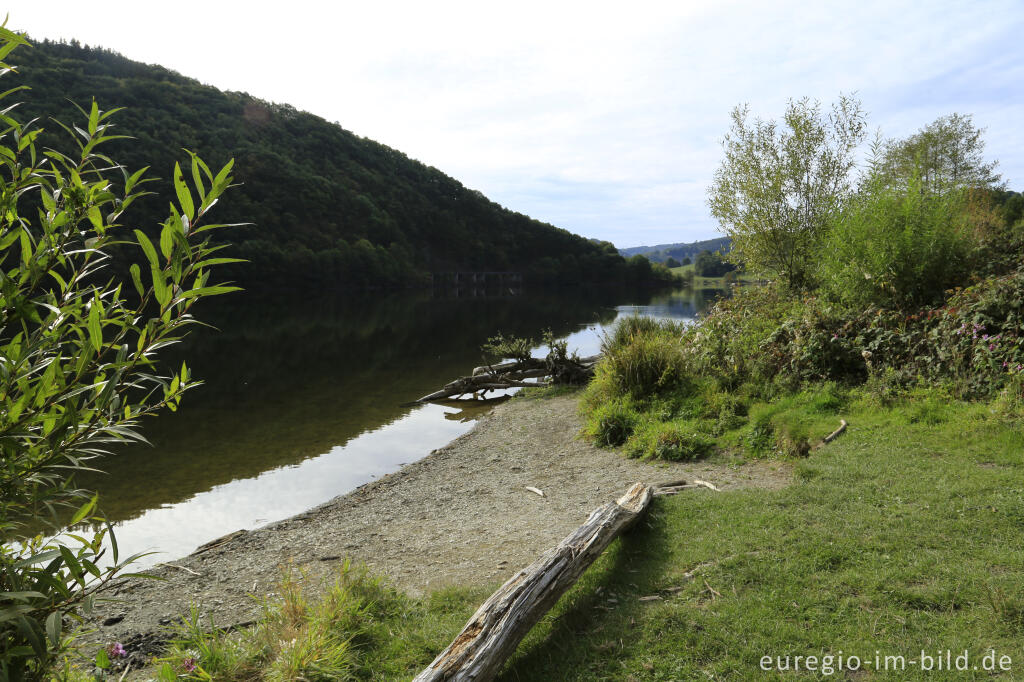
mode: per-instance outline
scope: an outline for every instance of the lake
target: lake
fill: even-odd
[[[99,490],[102,510],[115,525],[121,553],[156,552],[137,564],[143,566],[184,556],[201,544],[241,528],[252,528],[302,512],[422,457],[470,430],[488,405],[453,407],[434,404],[401,407],[482,363],[480,345],[496,333],[536,338],[548,328],[582,356],[597,354],[602,333],[621,315],[640,314],[676,319],[694,319],[720,292],[684,290],[651,294],[608,290],[563,290],[556,293],[462,297],[426,292],[319,298],[302,302],[259,299],[244,292],[202,302],[196,316],[218,329],[195,327],[185,342],[167,351],[164,358],[173,367],[186,358],[194,376],[206,382],[186,395],[179,410],[144,421],[141,429],[152,445],[131,446],[99,464],[106,474],[80,477],[82,486]]]

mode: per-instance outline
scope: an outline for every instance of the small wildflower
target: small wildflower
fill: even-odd
[[[181,661],[181,668],[184,672],[189,673],[193,672],[196,670],[198,663],[196,658],[192,657],[187,657]]]
[[[110,659],[125,657],[128,655],[120,642],[114,642],[106,647],[106,651]]]

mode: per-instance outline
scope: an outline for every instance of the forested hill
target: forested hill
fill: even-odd
[[[132,170],[146,166],[162,181],[149,186],[160,195],[135,203],[128,215],[134,227],[155,225],[165,214],[172,192],[168,180],[175,161],[187,161],[183,148],[196,151],[211,167],[235,158],[235,177],[243,186],[231,190],[211,215],[219,222],[247,222],[255,225],[223,233],[234,244],[226,254],[248,259],[248,264],[223,267],[221,274],[250,288],[284,287],[293,289],[387,287],[426,283],[429,273],[458,270],[523,272],[528,283],[626,280],[634,282],[652,279],[651,265],[644,259],[624,260],[610,243],[596,243],[502,207],[440,172],[381,144],[362,138],[311,114],[235,92],[222,92],[159,66],[140,64],[108,50],[29,39],[34,44],[11,55],[19,71],[4,78],[4,90],[24,83],[32,90],[19,93],[21,121],[38,116],[47,132],[44,145],[52,146],[60,130],[47,119],[52,116],[64,122],[81,122],[72,101],[88,109],[94,96],[102,109],[127,108],[115,115],[116,132],[136,139],[108,144],[107,154]]]
[[[643,256],[654,262],[663,263],[671,257],[680,262],[685,258],[695,259],[698,254],[703,251],[714,252],[719,251],[724,254],[731,248],[731,242],[727,236],[713,239],[684,243],[663,244],[652,246],[639,246],[619,249],[619,253],[625,257],[631,257],[637,255]]]

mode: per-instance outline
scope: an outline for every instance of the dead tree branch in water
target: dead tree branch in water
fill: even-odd
[[[599,356],[580,358],[573,356],[561,358],[527,358],[491,365],[475,367],[471,375],[459,377],[438,390],[417,399],[412,404],[457,398],[459,396],[513,388],[547,386],[551,384],[583,384],[591,378]]]

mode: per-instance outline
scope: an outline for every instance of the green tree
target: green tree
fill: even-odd
[[[94,101],[78,126],[57,125],[72,137],[62,154],[41,128],[14,119],[9,105],[0,112],[0,332],[0,626],[0,680],[48,680],[48,668],[68,641],[66,627],[133,557],[120,557],[110,526],[99,517],[96,497],[75,488],[73,473],[93,465],[112,443],[143,439],[137,430],[140,419],[166,408],[175,410],[184,392],[197,384],[184,363],[176,372],[162,373],[155,360],[159,350],[177,341],[195,321],[191,312],[198,299],[236,289],[210,282],[211,268],[237,260],[217,256],[209,238],[220,225],[206,223],[207,213],[231,183],[231,162],[216,173],[192,154],[189,181],[176,163],[171,177],[176,196],[155,244],[140,229],[128,230],[122,220],[125,210],[143,195],[145,169],[129,172],[99,150],[119,136],[111,134],[111,111],[101,111]],[[144,269],[132,264],[127,282],[108,274],[118,246],[140,250]],[[26,40],[0,26],[0,60]],[[72,533],[70,527],[90,522],[96,533]],[[0,73],[11,68],[1,60]]]
[[[1013,213],[995,209],[994,200],[1004,195],[995,170],[998,162],[985,160],[983,130],[974,126],[971,115],[953,114],[939,118],[908,138],[875,142],[857,193],[835,216],[826,241],[819,254],[820,280],[830,297],[856,307],[871,305],[908,308],[940,301],[946,289],[966,283],[973,268],[994,273],[1007,270],[1018,261],[1019,240],[1005,220]]]
[[[972,233],[965,221],[966,196],[964,190],[951,190],[941,193],[924,191],[923,172],[913,172],[900,184],[892,184],[877,175],[836,215],[820,255],[820,278],[823,289],[829,297],[858,309],[870,306],[908,308],[938,302],[947,288],[964,283],[970,270],[970,255],[975,244]]]
[[[877,145],[870,167],[873,182],[883,181],[904,186],[912,176],[919,180],[919,190],[936,193],[969,188],[999,188],[1000,175],[995,172],[999,162],[985,160],[984,130],[974,125],[972,116],[954,113],[937,119],[913,135],[901,140],[891,140]]]
[[[744,105],[733,109],[731,128],[722,141],[725,156],[708,191],[708,201],[712,214],[732,241],[730,260],[744,263],[748,269],[764,274],[781,276],[791,287],[803,288],[811,283],[815,250],[828,222],[852,191],[851,173],[855,165],[855,154],[865,135],[866,120],[859,100],[841,95],[827,116],[823,114],[820,103],[806,98],[789,101],[781,123],[760,119],[748,120],[749,108]]]

